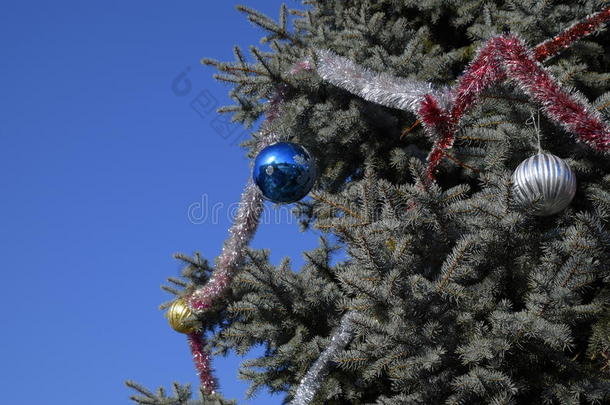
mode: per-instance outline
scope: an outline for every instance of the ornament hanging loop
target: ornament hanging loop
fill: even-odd
[[[540,108],[539,110],[538,108],[536,117],[535,118],[534,113],[532,110],[530,117],[525,121],[526,125],[532,125],[534,128],[537,138],[537,146],[538,154],[542,154],[541,143],[541,136],[540,113]]]

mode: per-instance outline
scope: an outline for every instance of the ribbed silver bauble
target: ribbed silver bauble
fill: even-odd
[[[571,203],[576,191],[576,178],[569,166],[563,159],[551,154],[538,154],[523,161],[516,169],[512,177],[515,201],[526,209],[536,202],[534,215],[545,216],[551,215],[561,211]]]

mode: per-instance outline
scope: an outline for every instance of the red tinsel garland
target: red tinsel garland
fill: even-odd
[[[428,157],[427,175],[430,180],[434,180],[434,173],[445,153],[444,151],[452,147],[460,120],[463,116],[481,97],[484,90],[509,78],[515,80],[526,94],[542,105],[543,109],[550,118],[561,124],[569,131],[577,135],[580,140],[599,151],[607,151],[610,147],[610,128],[596,111],[589,106],[587,102],[561,89],[560,85],[549,75],[539,62],[555,54],[598,28],[610,18],[610,6],[604,10],[573,26],[554,38],[539,45],[531,52],[522,41],[514,36],[501,36],[490,39],[479,51],[475,59],[461,77],[454,91],[453,103],[446,110],[441,107],[433,95],[427,95],[422,102],[418,112],[419,118],[435,140],[433,147]]]
[[[217,383],[212,373],[210,354],[209,352],[205,350],[205,338],[202,332],[195,332],[188,335],[188,340],[191,350],[195,367],[199,376],[202,391],[209,395],[214,393],[217,385]]]
[[[537,61],[542,61],[558,53],[564,48],[569,47],[572,43],[593,32],[603,24],[610,19],[610,7],[609,7],[593,15],[582,22],[576,24],[565,30],[559,35],[540,44],[534,49],[534,56]]]

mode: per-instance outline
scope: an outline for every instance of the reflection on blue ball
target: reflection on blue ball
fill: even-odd
[[[315,181],[317,172],[315,162],[307,150],[298,144],[287,142],[279,142],[268,146],[259,152],[254,162],[253,173],[253,180],[265,198],[277,203],[291,203],[299,200],[309,193]]]

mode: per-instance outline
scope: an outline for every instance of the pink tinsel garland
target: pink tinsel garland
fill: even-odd
[[[209,395],[214,393],[217,384],[212,372],[210,358],[210,353],[205,348],[205,338],[202,332],[195,332],[187,335],[188,341],[192,354],[195,367],[199,376],[202,391]]]
[[[196,314],[200,315],[213,305],[228,289],[235,273],[243,261],[249,242],[254,235],[258,226],[263,208],[263,198],[250,178],[242,195],[237,214],[217,263],[216,269],[206,284],[193,291],[187,298],[187,302],[191,310]],[[203,332],[190,334],[188,338],[196,368],[198,372],[203,392],[210,394],[216,390],[216,381],[212,374],[211,361],[211,356],[205,349],[205,338]],[[281,85],[277,89],[268,106],[262,132],[264,133],[257,146],[259,150],[270,144],[279,140],[278,136],[269,130],[268,125],[278,117],[281,106],[286,96],[286,87]],[[301,71],[313,69],[308,60],[296,63],[289,73],[295,74]]]

